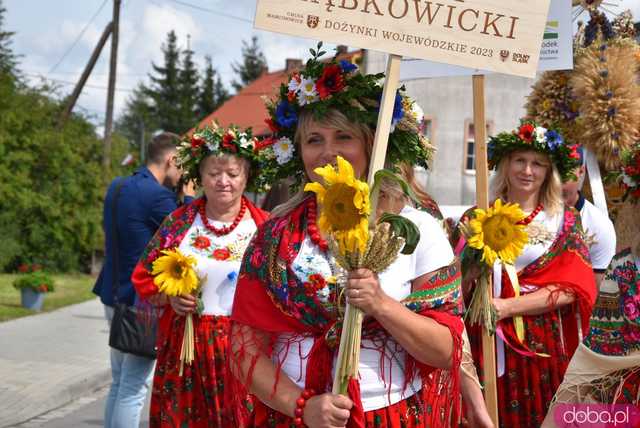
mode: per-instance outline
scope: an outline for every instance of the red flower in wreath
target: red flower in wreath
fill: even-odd
[[[531,124],[523,124],[519,129],[518,134],[519,138],[528,143],[532,143],[535,127]]]
[[[199,136],[193,135],[191,138],[190,142],[192,149],[197,149],[205,143],[205,140]]]
[[[237,148],[235,144],[233,144],[234,139],[235,139],[234,135],[227,133],[222,137],[222,144],[221,142],[222,147],[234,153],[237,153]]]
[[[46,284],[42,284],[38,287],[38,291],[42,293],[44,293],[48,291],[48,288]]]
[[[18,271],[21,273],[25,273],[29,271],[29,265],[26,264],[22,264],[18,266]]]
[[[577,159],[579,160],[580,159],[580,155],[577,150],[579,145],[575,144],[570,146],[569,147],[571,151],[569,155],[570,158]]]
[[[230,258],[231,254],[229,250],[225,248],[220,248],[222,249],[217,249],[213,251],[212,256],[215,260],[222,261],[226,260]]]
[[[321,76],[316,83],[316,87],[320,98],[325,99],[332,94],[341,91],[345,86],[344,80],[341,67],[335,64],[325,67]]]
[[[268,118],[263,121],[268,125],[268,126],[270,130],[272,133],[276,133],[280,130],[279,128],[271,118]]]
[[[209,238],[205,236],[197,236],[194,241],[194,247],[202,250],[210,247],[211,243]]]

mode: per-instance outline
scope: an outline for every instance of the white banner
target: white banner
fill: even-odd
[[[454,65],[479,68],[505,74],[533,77],[537,69],[550,0],[298,0],[258,0],[255,18],[255,27],[260,29],[375,50],[407,57],[419,58]]]
[[[547,21],[541,47],[537,71],[560,70],[573,69],[573,47],[572,20],[571,13],[572,9],[571,0],[551,0]],[[400,80],[404,81],[418,79],[434,77],[484,75],[491,73],[477,68],[449,65],[437,62],[408,58],[403,58],[400,75]]]

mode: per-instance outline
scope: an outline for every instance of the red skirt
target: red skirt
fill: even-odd
[[[225,366],[229,328],[229,318],[225,316],[193,316],[195,348],[195,359],[191,365],[184,365],[183,376],[179,375],[179,360],[185,323],[185,317],[173,314],[166,337],[159,337],[158,355],[154,377],[150,409],[150,427],[204,427],[227,428],[233,425],[230,419],[230,414],[225,412],[225,404],[223,400]]]
[[[418,397],[423,394],[420,393],[387,407],[365,412],[365,428],[440,428],[438,427],[427,427],[425,413],[427,410],[422,402]],[[290,428],[294,426],[291,418],[272,409],[260,402],[257,402],[255,408],[255,428]]]
[[[551,401],[562,380],[570,359],[575,349],[569,349],[566,345],[566,338],[562,338],[561,318],[557,310],[536,316],[524,316],[525,334],[524,342],[533,352],[549,354],[551,358],[535,356],[523,356],[505,345],[505,373],[497,380],[498,392],[499,426],[505,428],[536,428],[542,424]],[[478,374],[482,378],[482,366],[481,333],[477,326],[467,326],[474,358],[478,368]],[[568,305],[559,310],[563,317],[576,317]]]

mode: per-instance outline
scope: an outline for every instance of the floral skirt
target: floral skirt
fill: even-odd
[[[440,427],[427,427],[423,404],[418,397],[423,394],[419,393],[413,396],[387,407],[365,412],[365,428],[438,428]],[[255,428],[297,428],[293,423],[293,419],[266,406],[260,402],[257,402],[255,408]]]
[[[193,316],[195,348],[195,359],[191,365],[184,365],[183,376],[179,374],[180,364],[179,360],[185,323],[185,317],[173,314],[167,336],[160,338],[156,368],[154,376],[150,412],[150,427],[203,427],[226,428],[234,425],[230,419],[230,414],[226,413],[223,397],[229,326],[229,318],[224,316]]]

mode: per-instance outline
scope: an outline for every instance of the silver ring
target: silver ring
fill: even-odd
[[[361,290],[357,289],[355,291],[354,289],[356,297],[360,296],[359,295],[359,291]]]

